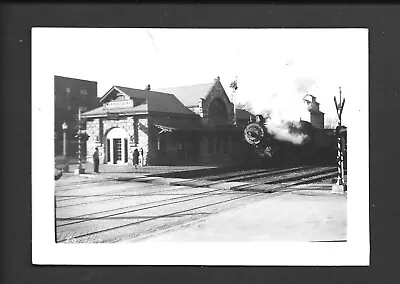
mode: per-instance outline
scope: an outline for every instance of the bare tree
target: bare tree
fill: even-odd
[[[244,102],[246,103],[237,103],[236,106],[237,109],[243,109],[250,112],[251,113],[255,114],[251,103],[248,101]],[[266,120],[271,119],[272,111],[271,109],[265,109],[258,113],[258,114],[262,115],[265,119]]]
[[[266,120],[271,119],[272,114],[272,110],[270,109],[265,109],[260,112],[260,113],[265,119]]]
[[[338,119],[336,118],[330,118],[332,119],[328,119],[325,121],[324,128],[327,129],[335,129],[337,127],[338,123]]]
[[[250,102],[248,101],[244,102],[246,103],[237,103],[236,106],[237,109],[243,109],[252,113],[254,113],[253,108]]]

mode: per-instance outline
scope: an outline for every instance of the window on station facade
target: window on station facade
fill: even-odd
[[[160,156],[166,156],[167,153],[166,148],[166,134],[164,133],[160,133],[162,134],[158,134],[157,148]]]
[[[221,151],[221,138],[222,137],[218,136],[216,138],[215,148],[217,149],[215,149],[217,154],[219,154]]]
[[[125,161],[123,162],[127,163],[128,161],[128,139],[125,138],[124,140],[125,148],[124,146],[125,156]]]
[[[225,135],[223,138],[222,147],[223,145],[223,151],[224,153],[228,153],[228,136]]]
[[[185,146],[184,141],[182,137],[181,137],[177,139],[177,145],[176,143],[178,154],[178,155],[180,158],[184,158],[185,154]]]
[[[209,135],[208,138],[208,152],[209,154],[213,154],[214,152],[214,137],[211,135]]]
[[[177,141],[177,150],[179,151],[183,151],[184,149],[184,144],[183,140],[179,139]]]
[[[225,104],[223,100],[219,98],[216,98],[210,103],[208,117],[213,120],[216,121],[223,123],[227,123],[228,121],[228,112]]]

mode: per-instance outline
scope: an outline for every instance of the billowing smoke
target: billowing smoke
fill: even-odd
[[[308,136],[304,133],[302,132],[300,123],[299,122],[291,121],[282,121],[278,124],[274,122],[271,121],[266,123],[266,127],[268,131],[275,139],[288,142],[295,144],[301,144],[305,141]]]
[[[314,89],[317,85],[316,81],[307,76],[298,76],[298,74],[293,74],[292,80],[288,79],[288,84],[282,84],[279,91],[277,91],[270,96],[268,102],[272,111],[271,119],[268,120],[266,124],[268,131],[275,139],[288,142],[299,145],[305,142],[308,137],[306,131],[302,127],[301,120],[309,121],[310,117],[310,114],[303,99],[305,94],[315,91]],[[290,61],[287,65],[294,65]]]

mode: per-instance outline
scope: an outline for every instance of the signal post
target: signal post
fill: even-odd
[[[335,184],[332,185],[332,191],[339,193],[343,193],[348,190],[344,178],[344,146],[345,148],[344,141],[344,137],[342,137],[346,130],[342,125],[341,118],[345,101],[345,98],[342,102],[341,87],[339,87],[339,91],[340,95],[338,104],[337,100],[335,95],[334,100],[338,117],[338,126],[336,127],[337,145],[337,162],[338,176]]]
[[[86,130],[84,130],[82,129],[82,125],[83,121],[81,116],[82,112],[86,111],[87,110],[86,107],[79,107],[78,113],[79,127],[78,133],[74,136],[78,139],[78,158],[79,162],[78,167],[75,171],[74,173],[77,174],[83,174],[85,173],[85,169],[82,166],[82,142],[86,142],[87,141],[89,136],[87,135]]]

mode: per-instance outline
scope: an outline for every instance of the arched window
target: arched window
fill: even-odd
[[[218,98],[216,98],[210,103],[208,115],[209,118],[215,120],[226,123],[227,121],[228,123],[228,112],[225,104],[222,99]]]

